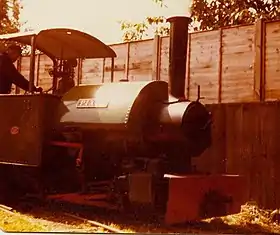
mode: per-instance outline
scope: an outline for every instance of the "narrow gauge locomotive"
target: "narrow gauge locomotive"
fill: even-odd
[[[1,118],[0,153],[1,171],[13,177],[18,176],[25,186],[34,186],[31,180],[36,179],[38,191],[43,192],[45,197],[77,203],[127,211],[142,211],[164,215],[165,222],[170,224],[183,222],[213,215],[237,212],[245,199],[243,178],[235,175],[214,175],[198,174],[192,171],[191,158],[200,156],[211,144],[211,115],[199,100],[193,101],[185,99],[186,59],[190,18],[186,17],[170,17],[169,82],[160,81],[140,82],[113,82],[115,52],[97,39],[85,33],[71,29],[51,29],[21,34],[0,35],[0,40],[16,41],[31,46],[29,82],[33,85],[35,72],[35,50],[39,50],[51,58],[54,66],[52,94],[33,94],[30,88],[29,94],[19,95],[0,95],[0,106],[1,110],[10,109]],[[112,62],[111,83],[75,86],[60,97],[56,92],[60,65],[67,60],[75,60],[79,58],[109,58]]]

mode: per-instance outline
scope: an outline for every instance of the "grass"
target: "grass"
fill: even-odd
[[[39,223],[34,223],[34,221],[31,221],[30,217],[24,216],[16,213],[14,215],[10,213],[2,211],[0,211],[0,228],[6,232],[39,232],[37,231],[44,232],[48,232],[49,230],[46,226]]]
[[[116,224],[108,224],[111,226],[122,230],[127,233],[133,233],[136,231],[163,233],[178,233],[191,232],[207,234],[219,233],[256,234],[273,234],[280,233],[280,225],[271,221],[271,211],[259,209],[257,205],[248,204],[243,206],[240,213],[217,218],[213,218],[207,219],[179,227],[174,227],[164,228],[160,226],[156,228],[151,227],[148,225],[140,224],[132,226],[129,225],[125,226],[120,226]],[[44,219],[38,218],[39,216],[25,214],[4,212],[0,210],[0,228],[6,232],[69,232],[102,233],[106,232],[101,228],[97,228],[89,224],[76,221],[70,221],[62,216],[57,214],[41,214]]]
[[[56,219],[52,220],[37,218],[31,215],[27,215],[16,212],[15,213],[3,211],[0,210],[0,228],[5,232],[77,232],[82,233],[80,232],[95,233],[104,233],[104,230],[101,228],[97,228],[89,224],[77,221],[70,221],[53,213],[53,217],[56,217]]]

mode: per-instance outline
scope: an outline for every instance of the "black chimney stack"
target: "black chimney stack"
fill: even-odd
[[[179,99],[181,98],[185,98],[185,90],[186,68],[187,51],[188,41],[188,27],[191,22],[191,18],[184,16],[177,16],[173,17],[167,18],[167,22],[170,22],[170,32],[169,55],[169,94]]]

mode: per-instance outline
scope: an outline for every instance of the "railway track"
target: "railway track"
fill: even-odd
[[[229,226],[224,224],[220,224],[217,220],[210,223],[199,222],[197,223],[185,225],[181,227],[174,227],[164,226],[164,224],[150,223],[144,222],[141,220],[130,218],[130,219],[123,215],[119,215],[115,216],[114,213],[108,213],[108,211],[101,211],[96,208],[82,207],[71,204],[51,201],[38,201],[28,199],[30,200],[20,201],[16,204],[10,205],[0,205],[0,210],[4,211],[12,215],[20,216],[19,212],[24,215],[28,214],[44,220],[53,221],[53,217],[61,217],[56,219],[61,222],[66,224],[71,221],[75,221],[76,224],[88,224],[87,229],[71,229],[71,232],[80,233],[97,233],[92,231],[99,229],[104,233],[130,233],[134,232],[141,233],[172,233],[209,234],[276,234],[270,232],[264,228],[254,229],[252,227],[244,228],[236,226]],[[112,224],[116,225],[118,226],[112,226]]]
[[[75,220],[78,223],[83,223],[90,224],[93,228],[102,229],[103,234],[104,233],[108,232],[109,233],[128,233],[125,231],[121,230],[109,225],[104,224],[94,220],[90,220],[86,218],[80,216],[73,213],[65,212],[60,212],[59,216],[61,216],[61,222],[67,224],[71,219],[71,221]],[[2,211],[13,216],[20,216],[20,214],[16,213],[17,209],[14,208],[6,205],[0,204],[0,211]],[[86,232],[81,229],[75,229],[74,228],[75,232],[79,232],[83,233]],[[40,219],[45,219],[47,220],[44,215],[40,216],[38,216],[38,211],[37,213],[37,217],[40,217]],[[45,211],[41,213],[43,214],[46,213],[46,208],[43,208],[41,209]],[[52,213],[52,211],[49,212]]]

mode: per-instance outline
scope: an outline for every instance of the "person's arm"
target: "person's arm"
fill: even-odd
[[[5,60],[5,68],[7,75],[15,85],[26,91],[30,90],[29,89],[29,82],[24,76],[20,74],[13,64],[13,63],[7,60]],[[35,90],[37,89],[33,84],[33,90]]]

